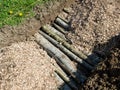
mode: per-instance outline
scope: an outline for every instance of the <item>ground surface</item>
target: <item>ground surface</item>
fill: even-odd
[[[10,88],[13,89],[19,89],[19,90],[27,88],[33,90],[33,88],[36,88],[36,90],[52,90],[56,89],[57,84],[54,78],[50,78],[53,71],[55,68],[46,60],[51,60],[42,49],[39,49],[39,48],[33,40],[35,40],[34,39],[33,35],[39,30],[40,26],[41,26],[46,23],[50,23],[53,20],[66,4],[65,4],[66,1],[62,0],[57,0],[56,2],[52,2],[45,5],[47,6],[36,6],[34,9],[36,15],[34,18],[30,18],[28,19],[23,23],[18,26],[5,26],[2,28],[0,28],[0,50],[1,48],[0,57],[0,67],[2,67],[0,71],[0,81],[1,87],[0,89],[7,90]],[[70,2],[75,0],[68,0],[69,1],[67,4],[70,4],[73,12],[70,12],[67,19],[71,21],[70,23],[74,30],[70,32],[69,31],[68,36],[71,40],[73,42],[73,46],[81,51],[82,51],[89,54],[95,51],[99,51],[101,52],[108,57],[105,61],[99,65],[101,67],[99,67],[92,73],[96,75],[91,75],[87,82],[85,84],[84,88],[88,89],[92,88],[96,88],[98,85],[103,88],[112,89],[118,88],[120,78],[117,76],[120,76],[119,73],[114,73],[114,75],[111,74],[113,73],[106,73],[110,71],[112,72],[120,72],[119,61],[119,55],[118,55],[120,51],[116,48],[117,49],[111,49],[120,41],[117,41],[114,37],[120,33],[120,1],[118,0],[76,0],[76,3],[71,4],[73,2]],[[105,54],[109,52],[113,53],[111,55]],[[29,80],[34,83],[25,82]],[[106,86],[103,87],[103,82]],[[17,43],[18,41],[19,42],[22,41],[22,43]],[[31,42],[25,42],[27,41],[33,41]],[[38,62],[40,66],[39,68],[38,66]],[[32,68],[32,67],[34,63],[34,68]],[[46,68],[46,71],[43,70]],[[16,44],[12,44],[12,43],[16,43]],[[102,72],[102,76],[101,74],[100,72]],[[92,84],[91,80],[93,80]],[[31,87],[27,87],[27,85],[29,86]],[[118,67],[115,66],[118,65]],[[40,72],[43,71],[43,73]],[[10,47],[5,47],[8,46]],[[106,72],[104,71],[107,70]],[[92,78],[95,77],[94,79]],[[48,83],[51,82],[53,83]]]
[[[75,47],[80,50],[86,52],[84,53],[89,53],[95,50],[106,51],[108,49],[107,46],[103,47],[98,44],[101,44],[106,43],[110,38],[120,33],[120,1],[118,0],[77,0],[76,4],[71,6],[74,12],[69,15],[68,20],[71,20],[71,25],[73,26],[74,30],[75,33],[71,32],[68,36],[70,37],[73,42],[74,47]],[[114,42],[109,43],[113,46]]]
[[[55,69],[51,63],[51,62],[54,63],[51,58],[46,54],[44,50],[39,48],[42,48],[38,46],[37,43],[33,42],[19,42],[21,43],[12,44],[12,45],[8,47],[4,47],[4,48],[0,50],[0,90],[56,90],[58,86],[58,84],[56,80],[55,81],[54,72]]]
[[[64,6],[68,6],[71,3],[72,3],[73,0],[54,0],[54,2],[50,2],[46,3],[43,5],[36,5],[38,6],[34,7],[33,12],[35,12],[35,16],[32,18],[27,18],[27,20],[19,25],[14,26],[10,26],[6,25],[4,27],[0,28],[0,48],[6,46],[11,45],[11,43],[22,41],[24,41],[33,40],[32,35],[34,35],[39,29],[43,24],[50,23],[60,12],[64,7]],[[72,2],[68,2],[69,1],[70,1]]]
[[[86,82],[83,88],[81,89],[86,90],[96,90],[94,89],[99,90],[119,90],[120,88],[120,41],[118,45],[118,46],[112,49],[109,56],[107,56],[107,60],[106,58],[103,62],[102,61],[99,65],[89,78]]]
[[[39,49],[42,47],[40,47],[35,43],[33,35],[37,32],[42,25],[46,23],[50,23],[64,7],[65,6],[70,5],[68,4],[73,2],[68,2],[64,0],[57,0],[54,2],[46,3],[45,5],[41,6],[37,6],[34,8],[34,12],[36,13],[35,17],[31,18],[29,18],[24,22],[17,26],[9,26],[5,25],[4,27],[0,28],[0,90],[55,90],[60,87],[63,83],[59,82],[56,81],[53,70],[54,71],[56,69],[54,60],[49,57],[43,49]],[[53,14],[54,12],[54,16]]]

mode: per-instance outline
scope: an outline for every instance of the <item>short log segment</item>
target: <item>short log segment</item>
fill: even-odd
[[[47,27],[43,26],[42,29],[42,30],[52,37],[57,41],[59,42],[68,49],[76,55],[81,58],[85,60],[87,60],[87,62],[92,63],[91,60],[89,60],[87,56],[81,52],[77,50],[74,48],[63,39],[62,39],[54,33],[50,31]],[[87,66],[89,67],[88,70],[92,70],[94,68],[90,65]]]
[[[47,51],[51,52],[54,56],[56,59],[57,57],[57,61],[58,63],[63,65],[68,72],[69,70],[69,73],[74,74],[76,76],[78,76],[78,73],[76,73],[77,71],[76,67],[74,67],[74,65],[71,61],[66,55],[53,45],[46,39],[40,34],[38,33],[35,34],[36,40],[38,43],[38,44],[42,45],[43,48]],[[79,75],[79,76],[84,77],[80,72]],[[84,81],[79,81],[82,82]],[[82,80],[81,78],[80,80]]]
[[[60,18],[58,16],[55,20],[55,24],[56,23],[62,27],[66,30],[70,30],[71,29],[69,25],[64,21]]]
[[[80,64],[82,64],[80,65],[87,69],[89,70],[90,65],[80,58],[73,53],[63,46],[58,42],[49,36],[45,33],[41,31],[38,32],[41,34],[48,40],[62,51],[68,56],[75,61]]]
[[[70,81],[70,79],[66,77],[64,77],[64,75],[60,72],[56,70],[55,72],[58,76],[64,80],[64,82],[66,82],[72,89],[73,90],[78,90],[78,89],[75,85],[74,87],[74,83]]]
[[[76,70],[78,71],[73,73],[67,69],[64,64],[62,64],[56,57],[55,59],[56,61],[61,68],[68,74],[79,84],[84,83],[84,81],[88,78],[86,76],[82,75],[83,73],[78,70]]]
[[[54,23],[53,24],[54,29],[55,28],[64,34],[66,34],[66,31],[58,25]]]
[[[74,87],[72,86],[68,86],[64,80],[55,72],[56,73],[54,73],[56,78],[58,82],[59,84],[60,82],[60,86],[59,89],[62,90],[73,90],[69,87]]]
[[[68,24],[69,22],[69,21],[63,18],[59,15],[56,17],[59,18],[63,21]]]
[[[50,29],[48,30],[52,30],[50,31],[53,32],[61,38],[65,40],[67,40],[65,37],[65,35],[54,28],[47,24],[47,25],[44,26]]]
[[[58,66],[55,65],[54,67],[56,68],[56,71],[61,73],[62,75],[62,77],[60,77],[55,71],[54,74],[55,76],[58,81],[59,84],[62,85],[60,89],[61,90],[72,90],[71,86],[72,87],[77,88],[77,87],[75,83],[71,78],[67,76],[65,72]],[[70,86],[68,83],[67,83],[65,82],[71,82]]]

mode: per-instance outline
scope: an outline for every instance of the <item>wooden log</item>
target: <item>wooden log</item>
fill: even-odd
[[[79,70],[77,70],[77,72],[74,72],[74,74],[73,73],[71,73],[71,71],[69,71],[70,70],[66,68],[64,64],[61,63],[56,57],[54,57],[53,53],[51,53],[52,52],[47,50],[48,54],[55,59],[58,65],[62,68],[62,69],[59,69],[60,71],[62,71],[63,74],[64,74],[64,76],[67,76],[64,74],[63,70],[72,77],[76,82],[80,84],[80,83],[84,83],[85,80],[86,80],[87,77],[83,75],[81,72],[79,72]],[[58,69],[59,67],[56,67]],[[62,70],[62,69],[64,69]]]
[[[56,70],[55,73],[61,77],[72,89],[73,90],[78,90],[78,88],[73,84],[75,83],[71,82],[69,78],[65,77],[64,76],[62,73]]]
[[[71,87],[67,85],[65,81],[64,83],[64,80],[55,72],[54,74],[58,82],[59,84],[60,82],[60,84],[59,88],[58,86],[59,90],[73,90],[70,88]]]
[[[55,59],[57,63],[58,62],[61,66],[64,66],[64,69],[68,71],[70,72],[68,73],[74,74],[76,76],[78,73],[74,73],[77,72],[76,66],[75,68],[73,64],[71,61],[66,55],[53,45],[46,39],[40,34],[38,33],[35,34],[36,40],[38,43],[38,44],[42,45],[43,48],[49,52],[50,52],[50,55],[52,52],[52,56],[58,59]],[[81,75],[83,74],[79,73],[79,76],[83,76]],[[79,81],[82,82],[84,81]],[[80,80],[82,80],[81,78]]]
[[[61,90],[72,90],[70,86],[65,82],[63,78],[61,78],[55,71],[54,74],[56,77],[56,78],[62,86],[63,87],[59,89]],[[58,65],[54,65],[54,66],[56,70],[54,70],[60,72],[65,79],[65,80],[70,81],[72,82],[72,86],[76,87],[76,83],[72,80],[71,79]]]
[[[54,57],[57,57],[60,61],[62,63],[66,66],[67,69],[68,67],[69,71],[74,72],[76,72],[76,69],[72,66],[74,66],[70,59],[63,53],[53,45],[46,39],[40,34],[38,33],[35,34],[36,40],[38,43],[38,44],[42,45],[42,47],[46,50],[51,52],[52,54],[53,52]]]
[[[78,69],[77,72],[73,72],[73,73],[68,70],[65,66],[65,65],[60,62],[57,58],[55,58],[57,63],[58,63],[58,66],[59,64],[61,68],[66,72],[68,73],[66,74],[68,74],[79,84],[84,83],[84,81],[88,78],[85,76],[80,72],[79,71]]]
[[[63,76],[70,79],[71,77],[74,78],[74,80],[76,81],[76,80],[79,81],[76,79],[74,77],[76,77],[64,65],[64,64],[62,64],[57,58],[53,56],[53,53],[51,53],[51,51],[48,51],[48,53],[50,56],[53,57],[56,61],[58,63],[58,65],[60,65],[60,67],[59,66],[54,66],[56,68],[57,71],[61,72]],[[71,82],[73,82],[74,86],[76,86],[75,83],[72,79]],[[69,74],[70,76],[66,75],[66,73],[65,72],[67,72],[67,74]],[[63,70],[65,70],[63,71]],[[64,71],[66,71],[64,72]],[[62,69],[61,69],[62,68]],[[74,77],[73,77],[74,76]],[[79,82],[80,82],[80,81]]]
[[[59,31],[64,34],[66,39],[68,39],[66,41],[70,44],[72,44],[72,42],[67,36],[66,38],[67,32],[65,30],[58,25],[54,23],[52,24],[54,28],[55,28]]]
[[[41,31],[38,32],[41,34],[48,40],[62,51],[72,59],[80,64],[85,68],[89,70],[90,67],[91,69],[91,66],[83,60],[77,56],[73,53],[63,46],[58,42],[49,36],[45,33]]]
[[[59,15],[56,17],[59,18],[66,23],[69,24],[69,21],[65,19],[64,19]]]
[[[67,34],[67,32],[62,28],[58,25],[54,23],[53,24],[54,29],[55,28],[64,34]]]
[[[55,20],[55,24],[56,23],[62,27],[66,30],[70,30],[71,28],[66,22],[61,19],[62,18],[57,17]]]
[[[52,30],[50,31],[56,33],[56,35],[57,35],[62,38],[62,39],[67,40],[65,37],[65,35],[54,28],[47,24],[48,25],[44,25],[50,30]]]
[[[89,63],[92,63],[91,60],[89,60],[87,56],[81,52],[77,50],[69,44],[63,39],[62,40],[59,36],[55,35],[55,33],[49,31],[49,29],[44,26],[43,25],[42,30],[52,37],[57,41],[59,42],[68,49],[76,55],[81,58],[85,60]],[[89,69],[93,70],[91,69],[93,69],[92,65]]]

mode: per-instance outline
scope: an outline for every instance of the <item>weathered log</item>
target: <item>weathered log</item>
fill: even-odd
[[[75,83],[71,82],[71,80],[69,78],[65,77],[64,76],[62,73],[56,70],[55,73],[61,77],[73,90],[78,90],[78,88],[73,84]]]
[[[61,68],[68,74],[78,83],[81,84],[79,83],[84,83],[84,81],[88,78],[82,74],[78,69],[77,72],[71,72],[66,68],[64,64],[63,64],[56,58],[55,57],[56,61]]]
[[[52,52],[50,53],[54,53],[52,54],[59,59],[61,63],[63,63],[66,67],[67,69],[68,67],[69,71],[74,72],[76,72],[76,69],[72,66],[74,66],[70,59],[63,53],[53,45],[46,39],[40,34],[38,33],[35,34],[36,40],[38,43],[38,44],[42,45],[42,47],[46,50]]]
[[[62,28],[58,25],[54,23],[53,24],[54,29],[55,28],[64,34],[68,33]]]
[[[81,58],[85,60],[90,63],[91,63],[91,59],[90,61],[87,56],[81,52],[77,50],[69,44],[63,39],[62,39],[54,33],[53,32],[49,32],[51,31],[46,27],[44,26],[43,25],[42,30],[52,37],[59,42],[68,49],[76,55]],[[89,69],[93,70],[91,69],[93,69],[92,65]]]
[[[59,18],[66,23],[69,24],[69,21],[65,19],[64,19],[59,15],[56,17]]]
[[[55,20],[55,24],[56,23],[62,27],[66,30],[70,30],[70,26],[64,21],[60,18],[58,16]]]
[[[57,87],[61,90],[73,90],[65,83],[67,82],[63,82],[65,81],[55,72],[54,74],[59,84],[60,83],[61,84],[60,87]]]
[[[45,33],[41,31],[38,32],[41,34],[48,40],[62,51],[72,59],[80,64],[84,67],[89,70],[90,67],[91,69],[91,66],[83,60],[81,59],[73,53],[63,46],[58,42],[49,36]]]
[[[61,85],[63,83],[65,86],[63,86],[62,90],[64,90],[64,89],[66,90],[65,88],[70,88],[72,86],[73,87],[73,86],[76,87],[76,83],[71,78],[71,77],[68,76],[59,66],[56,66],[56,65],[54,66],[56,70],[54,70],[60,72],[62,74],[62,77],[59,76],[55,71],[55,75],[57,76],[58,79],[59,79],[59,81],[61,81]],[[66,81],[68,82],[72,82],[70,87],[67,85]],[[66,89],[69,90],[69,89]],[[65,80],[67,80],[65,81]]]
[[[67,32],[62,28],[58,25],[54,23],[53,24],[52,23],[53,27],[65,35],[65,37],[67,40],[66,41],[70,44],[72,44],[72,42],[67,36]]]
[[[66,67],[64,67],[64,64],[61,63],[56,57],[54,57],[53,53],[51,53],[51,51],[47,51],[49,55],[55,59],[58,64],[58,65],[60,65],[60,67],[59,66],[54,66],[56,68],[57,71],[61,72],[64,77],[70,79],[70,76],[75,79],[74,80],[76,81],[77,80],[78,84],[80,81],[78,81],[76,78],[74,78],[75,76]],[[76,86],[73,80],[70,81],[73,82],[74,86]],[[66,73],[65,72],[67,72],[67,74],[69,74],[70,76],[66,75]],[[61,69],[61,68],[63,68]],[[65,70],[63,71],[63,70]],[[64,72],[65,71],[65,72]],[[74,77],[73,77],[74,76]],[[85,80],[84,81],[85,81]]]
[[[52,30],[50,31],[56,33],[56,35],[57,35],[62,38],[62,39],[67,40],[65,37],[65,35],[54,28],[47,24],[48,25],[44,25],[50,30]]]
[[[80,83],[84,83],[84,81],[85,81],[87,77],[85,76],[80,72],[77,72],[80,70],[76,70],[78,71],[73,73],[75,74],[71,73],[71,71],[68,71],[70,70],[66,68],[64,64],[63,64],[55,57],[54,57],[53,53],[50,52],[52,51],[47,50],[48,54],[55,59],[57,63],[62,69],[62,71],[60,68],[60,71],[65,75],[63,76],[67,76],[63,73],[63,70],[73,78],[76,82],[80,84]],[[57,67],[56,67],[57,69],[59,68]]]
[[[75,74],[73,75],[78,76],[78,73],[74,73],[77,72],[76,66],[75,68],[73,64],[71,61],[66,55],[53,45],[46,39],[40,34],[38,33],[35,34],[36,40],[38,43],[38,44],[42,45],[43,48],[49,52],[47,53],[53,54],[51,55],[57,59],[55,59],[57,63],[58,62],[61,66],[65,66],[64,67],[63,69],[69,72],[69,74]],[[79,72],[79,76],[81,76],[83,78],[84,77],[81,72],[80,74]],[[80,78],[81,81],[79,82],[83,82],[83,79]]]

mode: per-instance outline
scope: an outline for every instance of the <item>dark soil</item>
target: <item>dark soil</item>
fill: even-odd
[[[82,88],[84,90],[119,90],[120,88],[120,42],[119,43],[118,41],[118,46],[117,46],[111,50],[110,55],[108,55],[106,59],[98,65],[98,66],[95,71],[93,71],[91,75],[88,80],[87,80],[85,84]],[[120,39],[119,37],[119,42],[120,40]]]

